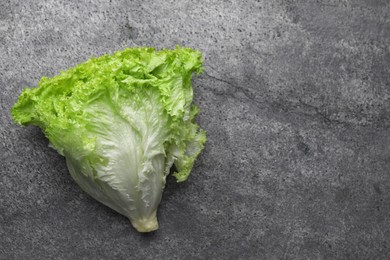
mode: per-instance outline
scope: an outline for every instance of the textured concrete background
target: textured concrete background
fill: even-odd
[[[0,0],[0,259],[390,259],[390,4],[388,0],[300,1],[285,0],[229,1],[113,1],[109,0],[35,1]],[[64,158],[51,149],[38,128],[32,127],[22,128],[12,123],[8,112],[23,87],[36,85],[41,76],[51,76],[88,58],[127,47],[143,45],[172,48],[177,44],[196,48],[204,53],[206,73],[194,80],[195,100],[201,110],[198,122],[208,133],[208,142],[187,183],[178,184],[169,178],[159,211],[160,230],[152,234],[142,235],[135,232],[127,219],[90,198],[73,182],[66,169]]]

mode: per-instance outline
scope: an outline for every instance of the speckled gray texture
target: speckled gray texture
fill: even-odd
[[[390,4],[388,0],[300,1],[285,0],[229,1],[115,1],[107,0],[63,1],[1,0],[0,8],[0,259],[390,259]],[[41,76],[51,76],[88,58],[127,47],[143,45],[171,48],[178,44],[192,47],[203,51],[206,73],[194,79],[195,101],[202,110],[197,121],[208,132],[208,142],[188,181],[179,185],[170,177],[158,213],[161,228],[153,234],[142,235],[135,232],[126,218],[95,201],[80,190],[68,174],[64,158],[51,149],[40,130],[34,127],[22,128],[12,123],[9,111],[23,87],[36,85]]]

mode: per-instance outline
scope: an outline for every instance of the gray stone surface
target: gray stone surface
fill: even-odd
[[[0,259],[390,259],[390,4],[388,0],[300,1],[285,0],[217,1],[114,1],[108,0],[36,1],[1,0],[0,6]],[[204,74],[194,79],[195,100],[201,110],[198,121],[208,133],[208,142],[187,183],[178,184],[169,178],[158,215],[161,228],[153,234],[142,235],[135,232],[126,218],[95,201],[80,190],[68,174],[64,158],[51,149],[40,130],[34,127],[22,128],[12,123],[9,111],[23,87],[36,85],[41,76],[51,76],[92,56],[97,56],[127,47],[143,45],[171,48],[178,44],[192,47],[203,51],[206,69]]]

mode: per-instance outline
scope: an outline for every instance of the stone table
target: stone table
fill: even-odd
[[[40,1],[1,0],[0,8],[0,259],[390,259],[390,4],[389,0],[301,1],[284,0],[216,1],[128,1],[122,0]],[[42,76],[52,76],[91,57],[133,46],[154,46],[158,48],[173,48],[177,45],[192,47],[203,52],[205,73],[194,79],[195,102],[201,109],[197,122],[207,131],[208,141],[187,182],[178,184],[170,176],[158,214],[161,229],[146,235],[135,232],[127,219],[83,193],[68,174],[64,159],[48,146],[48,142],[37,127],[19,127],[11,121],[9,111],[24,86],[35,86]]]

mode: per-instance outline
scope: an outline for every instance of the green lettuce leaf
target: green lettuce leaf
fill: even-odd
[[[149,232],[158,228],[156,212],[161,199],[166,177],[174,163],[178,172],[173,173],[178,182],[185,181],[189,175],[195,160],[201,151],[206,140],[205,132],[193,121],[199,110],[192,102],[193,94],[191,79],[194,72],[198,74],[203,71],[201,53],[191,49],[178,47],[173,50],[156,50],[152,48],[129,48],[113,54],[94,58],[67,70],[52,78],[41,78],[37,88],[25,88],[11,111],[14,121],[22,125],[35,125],[40,127],[49,140],[52,147],[65,157],[70,174],[82,189],[97,200],[129,218],[134,227],[141,232]]]

